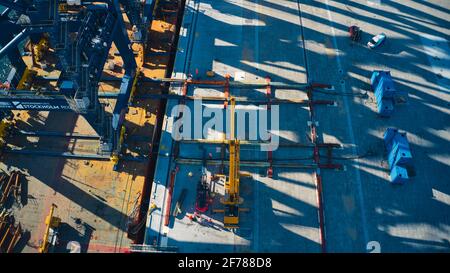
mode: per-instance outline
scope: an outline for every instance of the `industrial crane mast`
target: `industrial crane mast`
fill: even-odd
[[[227,141],[229,146],[229,174],[225,182],[225,194],[223,198],[221,198],[221,203],[225,206],[224,210],[216,210],[224,213],[224,224],[225,228],[238,228],[239,222],[239,211],[243,210],[238,207],[243,203],[243,199],[240,196],[239,192],[240,176],[240,141],[235,138],[235,98],[231,96],[230,101],[230,139]]]
[[[135,53],[132,47],[132,43],[138,44],[142,55],[148,38],[146,33],[153,17],[154,0],[106,0],[90,1],[68,0],[0,0],[0,5],[7,8],[0,13],[0,58],[7,57],[11,63],[12,68],[6,80],[7,84],[0,84],[0,116],[9,115],[13,110],[70,111],[83,115],[100,137],[100,146],[97,153],[102,156],[110,155],[116,166],[121,152],[124,133],[124,121],[139,75],[139,66],[136,62]],[[122,59],[124,72],[121,77],[116,102],[110,116],[105,109],[106,104],[99,99],[99,86],[105,66],[114,44]],[[47,63],[42,60],[44,52],[51,52],[55,57],[55,65],[52,69],[61,73],[53,80],[57,80],[57,87],[48,88],[36,88],[32,83],[38,72],[25,64],[20,49],[22,41],[30,41],[33,64],[40,61],[46,67]],[[130,40],[121,7],[123,7],[130,23],[133,27],[133,39]]]
[[[45,220],[46,227],[43,239],[41,244],[38,249],[39,253],[45,253],[52,252],[53,249],[57,243],[58,238],[58,229],[60,225],[61,221],[61,219],[57,217],[53,216],[55,208],[57,208],[56,204],[52,204],[50,211],[48,215]]]

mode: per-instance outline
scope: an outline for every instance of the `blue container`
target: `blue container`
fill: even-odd
[[[399,166],[394,166],[391,171],[390,174],[390,179],[391,183],[396,184],[401,184],[405,183],[409,179],[408,174],[406,168]]]
[[[383,117],[389,117],[392,115],[394,108],[394,104],[392,99],[382,99],[381,103],[378,103],[377,107],[378,109],[378,114]]]

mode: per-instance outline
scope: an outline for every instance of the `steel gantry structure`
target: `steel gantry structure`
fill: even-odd
[[[0,88],[0,111],[7,113],[13,110],[70,111],[82,114],[100,136],[101,142],[99,153],[112,155],[113,159],[117,160],[121,149],[121,136],[123,136],[123,120],[129,104],[133,87],[136,83],[139,69],[131,46],[133,42],[145,45],[147,29],[153,17],[154,0],[103,0],[95,1],[69,0],[0,0],[0,5],[7,8],[0,14],[0,27],[2,31],[0,38],[0,58],[7,57],[11,63],[11,70],[4,84]],[[20,49],[21,42],[30,39],[33,63],[41,58],[42,52],[52,50],[56,58],[56,69],[60,71],[55,90],[33,90],[29,83],[36,73],[24,63]],[[98,89],[104,67],[113,43],[116,47],[123,61],[124,72],[112,115],[105,114],[105,107],[99,100]],[[121,6],[133,28],[133,40],[129,38],[123,17]]]

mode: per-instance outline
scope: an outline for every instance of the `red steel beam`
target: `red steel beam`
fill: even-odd
[[[267,110],[270,110],[271,108],[271,100],[272,92],[272,88],[270,84],[271,83],[271,79],[268,75],[266,78],[267,85],[266,88],[267,105]]]
[[[217,81],[205,80],[201,80],[187,79],[185,82],[186,84],[209,85],[224,86],[226,84],[226,80],[224,81]],[[230,76],[228,74],[228,80]]]
[[[315,178],[317,190],[316,192],[317,194],[318,212],[318,216],[320,235],[321,249],[323,253],[326,253],[326,245],[325,234],[324,213],[323,205],[322,190],[322,179],[319,173],[315,171]]]
[[[321,166],[320,162],[319,145],[317,142],[317,134],[315,122],[314,118],[315,116],[312,88],[309,88],[307,93],[309,101],[310,118],[311,126],[310,124],[311,132],[311,140],[314,145],[314,149],[313,154],[314,162],[319,166],[314,174],[316,183],[316,191],[318,207],[318,220],[319,224],[320,240],[322,254],[326,252],[325,226],[324,223],[324,213],[322,195],[322,179],[320,175],[320,170]],[[312,84],[313,87],[325,87],[325,86],[318,84]]]
[[[228,105],[228,100],[230,96],[229,83],[230,79],[230,75],[228,74],[225,75],[224,89],[224,93],[226,100],[224,102],[224,108],[226,109]]]
[[[174,186],[175,178],[177,170],[177,167],[174,171],[173,169],[170,176],[170,180],[168,196],[166,204],[165,219],[164,225],[167,226],[169,225],[170,219],[170,215],[172,198]]]

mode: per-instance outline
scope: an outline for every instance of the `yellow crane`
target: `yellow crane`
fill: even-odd
[[[224,197],[222,197],[220,201],[224,205],[224,209],[213,210],[216,212],[220,212],[224,213],[224,228],[239,228],[239,212],[249,210],[238,207],[243,203],[243,198],[239,195],[240,180],[240,176],[248,175],[240,172],[240,140],[235,138],[235,98],[230,96],[230,139],[227,140],[229,148],[229,173],[227,178],[223,175],[217,175],[225,179],[224,187],[225,191]]]
[[[46,218],[45,221],[46,227],[44,235],[43,240],[38,250],[40,254],[41,253],[48,253],[50,248],[51,249],[56,245],[58,232],[58,227],[60,226],[61,220],[60,218],[56,217],[53,216],[55,208],[57,208],[56,204],[52,204],[49,214]]]

